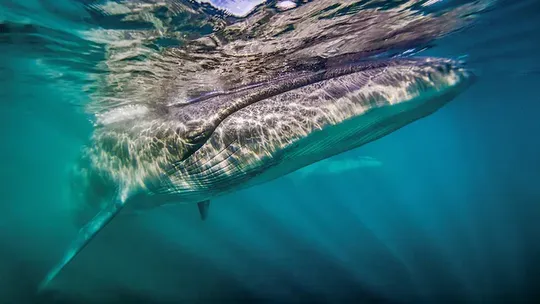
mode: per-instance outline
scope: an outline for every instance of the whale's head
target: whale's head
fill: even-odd
[[[424,58],[371,61],[326,68],[320,71],[293,75],[289,75],[257,85],[208,97],[189,105],[170,109],[167,115],[169,121],[182,122],[178,124],[188,136],[181,136],[190,148],[178,161],[166,165],[167,171],[154,192],[169,193],[180,193],[187,196],[193,194],[193,199],[199,199],[233,189],[240,185],[250,185],[281,176],[314,162],[357,147],[377,139],[436,111],[468,87],[474,80],[474,75],[460,63],[446,59]]]

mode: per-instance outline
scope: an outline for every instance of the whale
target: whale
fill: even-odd
[[[474,83],[475,75],[464,63],[444,58],[422,57],[404,57],[361,61],[298,73],[290,73],[265,81],[202,95],[183,103],[165,102],[115,108],[100,116],[89,143],[83,151],[72,179],[77,199],[101,210],[80,231],[60,262],[50,271],[40,285],[40,289],[45,288],[73,259],[121,210],[153,208],[168,204],[184,203],[197,205],[201,219],[208,219],[211,199],[236,191],[268,182],[317,162],[372,142],[434,113],[463,92]]]

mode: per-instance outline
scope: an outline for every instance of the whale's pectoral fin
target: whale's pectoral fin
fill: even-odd
[[[72,243],[68,251],[64,255],[62,259],[55,267],[50,270],[45,278],[38,287],[41,292],[60,272],[63,268],[69,264],[74,258],[97,234],[100,231],[117,215],[124,206],[124,202],[118,199],[99,212],[96,216],[80,229],[76,238]]]
[[[206,219],[208,215],[208,211],[210,203],[210,201],[209,200],[205,200],[198,203],[197,203],[200,215],[202,220],[204,220]]]

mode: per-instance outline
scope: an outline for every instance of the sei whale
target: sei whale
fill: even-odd
[[[318,71],[287,75],[268,81],[202,96],[187,103],[177,104],[173,103],[127,109],[122,113],[102,118],[102,124],[95,129],[91,143],[84,151],[75,181],[84,187],[78,193],[91,204],[101,206],[101,212],[82,228],[74,243],[60,262],[47,276],[40,287],[45,287],[108,222],[124,208],[148,208],[170,203],[197,203],[202,219],[207,217],[210,200],[218,196],[275,179],[313,163],[371,142],[435,112],[471,85],[475,76],[460,63],[441,58],[404,58],[368,61],[336,66]]]

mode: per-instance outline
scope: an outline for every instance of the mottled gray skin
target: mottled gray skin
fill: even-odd
[[[437,110],[471,84],[472,74],[455,62],[445,59],[421,58],[417,59],[394,59],[343,66],[317,72],[292,75],[257,85],[202,97],[187,104],[150,108],[133,116],[125,115],[119,120],[100,126],[95,132],[92,144],[85,154],[86,184],[91,190],[83,192],[95,196],[91,204],[103,202],[104,197],[95,195],[97,188],[105,196],[112,194],[116,188],[126,207],[148,208],[167,203],[196,203],[239,189],[269,181],[317,161],[371,142]]]

